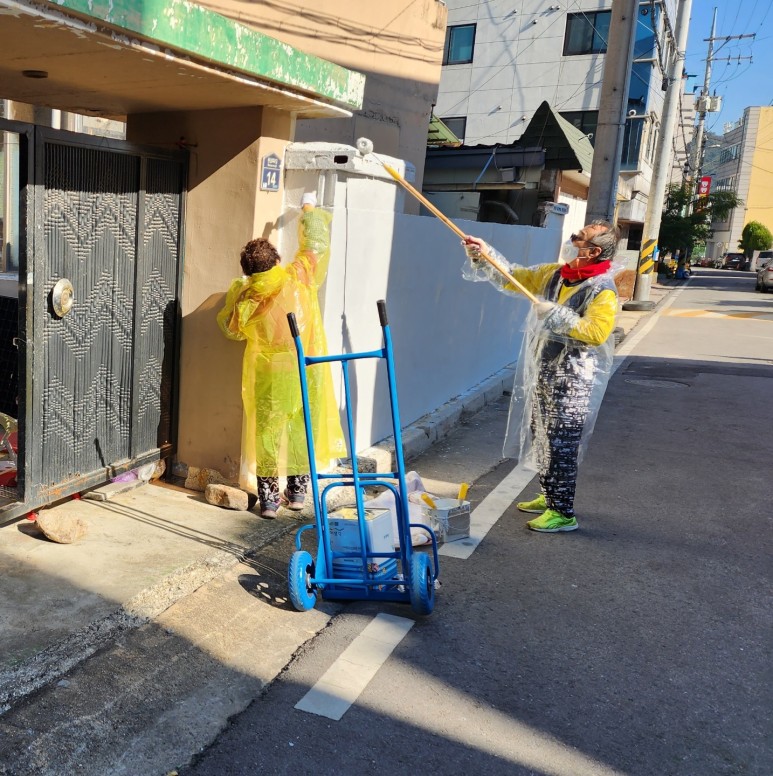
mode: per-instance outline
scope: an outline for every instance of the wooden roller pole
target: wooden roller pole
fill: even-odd
[[[407,191],[411,194],[456,234],[464,240],[468,236],[415,188],[402,177],[396,170],[373,154],[392,177]],[[480,257],[492,266],[533,303],[539,303],[539,299],[527,289],[503,267],[494,259],[481,250]]]

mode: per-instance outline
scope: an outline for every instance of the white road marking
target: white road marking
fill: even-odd
[[[296,705],[297,709],[338,721],[356,700],[395,648],[414,624],[414,620],[381,613],[373,619],[343,652],[317,682]]]
[[[470,537],[443,544],[438,550],[439,555],[464,559],[469,558],[489,531],[524,488],[534,477],[536,473],[518,465],[507,475],[503,479],[471,513]]]

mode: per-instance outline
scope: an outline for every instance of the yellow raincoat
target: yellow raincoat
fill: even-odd
[[[240,485],[251,492],[257,492],[256,477],[282,476],[309,473],[309,466],[296,350],[287,320],[287,313],[295,312],[306,356],[325,355],[327,346],[318,299],[318,288],[325,281],[330,255],[330,214],[319,208],[302,213],[299,225],[299,249],[292,264],[276,266],[270,270],[234,280],[227,294],[225,306],[217,316],[218,324],[227,338],[247,341],[243,362],[242,393],[244,412],[241,458]],[[333,388],[329,363],[306,368],[317,465],[322,470],[328,469],[333,459],[346,456],[346,448]]]

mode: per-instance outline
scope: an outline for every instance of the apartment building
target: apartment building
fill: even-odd
[[[707,245],[706,257],[719,258],[725,253],[736,251],[744,226],[751,221],[759,221],[773,231],[773,131],[773,106],[746,108],[741,119],[727,127],[723,136],[718,165],[711,186],[711,191],[734,191],[744,204],[733,210],[726,221],[712,223],[713,236]]]
[[[462,141],[465,147],[511,145],[518,142],[529,126],[543,101],[593,144],[598,118],[604,63],[611,17],[611,0],[589,0],[576,8],[546,0],[477,0],[448,0],[448,24],[436,113]],[[663,105],[676,10],[676,0],[660,2],[641,1],[638,12],[634,58],[630,75],[627,118],[622,153],[617,215],[624,237],[623,249],[638,250],[647,202]],[[555,199],[568,205],[578,218],[583,217],[590,170],[583,170],[584,194],[575,174],[570,196],[557,182]],[[466,207],[471,208],[471,192],[465,192]],[[510,204],[518,212],[516,194]],[[524,193],[529,191],[529,181],[524,181]]]

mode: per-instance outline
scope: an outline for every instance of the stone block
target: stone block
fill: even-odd
[[[216,470],[207,468],[201,468],[189,466],[187,476],[185,482],[185,488],[196,491],[204,492],[208,484],[229,484],[223,475]]]
[[[48,514],[44,512],[39,514],[36,523],[39,530],[50,540],[57,543],[68,544],[77,542],[87,534],[87,525],[83,519],[72,515],[52,513]]]
[[[245,511],[249,509],[249,496],[246,492],[234,487],[217,483],[211,483],[206,485],[204,492],[205,500],[212,505],[234,510]]]

